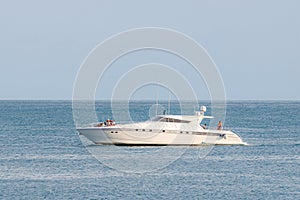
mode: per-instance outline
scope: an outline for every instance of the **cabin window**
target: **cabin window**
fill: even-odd
[[[162,122],[166,122],[181,123],[188,123],[191,121],[177,119],[165,117],[160,120]]]
[[[181,123],[190,123],[190,121],[186,120],[177,119],[169,117],[164,117],[158,116],[153,118],[150,120],[155,121],[166,122]]]

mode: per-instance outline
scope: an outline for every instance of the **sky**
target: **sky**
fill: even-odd
[[[92,49],[107,38],[120,32],[135,28],[150,27],[161,27],[175,30],[185,34],[192,38],[204,47],[217,66],[223,80],[227,99],[232,100],[300,100],[300,11],[300,1],[294,0],[277,1],[271,0],[262,1],[258,0],[244,1],[235,0],[219,1],[215,0],[183,1],[129,1],[100,1],[92,0],[82,1],[70,0],[60,1],[56,0],[48,1],[31,0],[21,1],[12,0],[8,1],[0,0],[0,99],[72,99],[73,85],[79,68]],[[127,59],[119,61],[119,64],[135,62],[139,63],[157,61],[174,65],[185,64],[177,58],[157,52],[143,52],[143,55],[129,55]],[[199,98],[208,99],[209,95],[208,91],[202,91],[205,84],[199,87]],[[141,91],[137,98],[147,98],[147,91],[150,87],[145,87],[144,92]],[[98,98],[110,98],[109,93],[97,94]],[[189,80],[196,83],[198,78],[190,76]],[[117,61],[114,70],[118,71]]]

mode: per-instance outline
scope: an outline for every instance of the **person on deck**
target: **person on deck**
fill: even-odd
[[[222,130],[222,123],[223,122],[219,121],[217,126],[217,130]]]

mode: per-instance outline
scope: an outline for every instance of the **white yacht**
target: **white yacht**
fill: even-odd
[[[186,115],[158,115],[150,120],[143,122],[127,124],[115,124],[112,120],[107,120],[107,122],[94,124],[95,125],[84,127],[77,127],[78,132],[96,144],[117,145],[145,145],[143,146],[152,145],[246,145],[238,135],[229,130],[217,130],[207,129],[199,124],[205,118],[214,118],[211,116],[205,116],[206,107],[201,105],[201,110],[190,116]]]

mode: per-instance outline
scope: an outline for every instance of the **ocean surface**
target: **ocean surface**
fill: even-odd
[[[76,131],[73,119],[71,101],[0,101],[0,199],[300,199],[300,101],[228,101],[225,126],[237,132],[249,146],[182,147],[123,147],[88,144]],[[130,103],[130,115],[134,121],[140,121],[148,119],[150,114],[153,110],[153,102],[137,101]],[[112,116],[110,102],[100,101],[95,103],[98,119],[102,120]],[[174,105],[170,112],[178,113],[178,107]],[[93,155],[91,149],[97,150],[97,156]],[[209,102],[202,103],[209,106]]]

